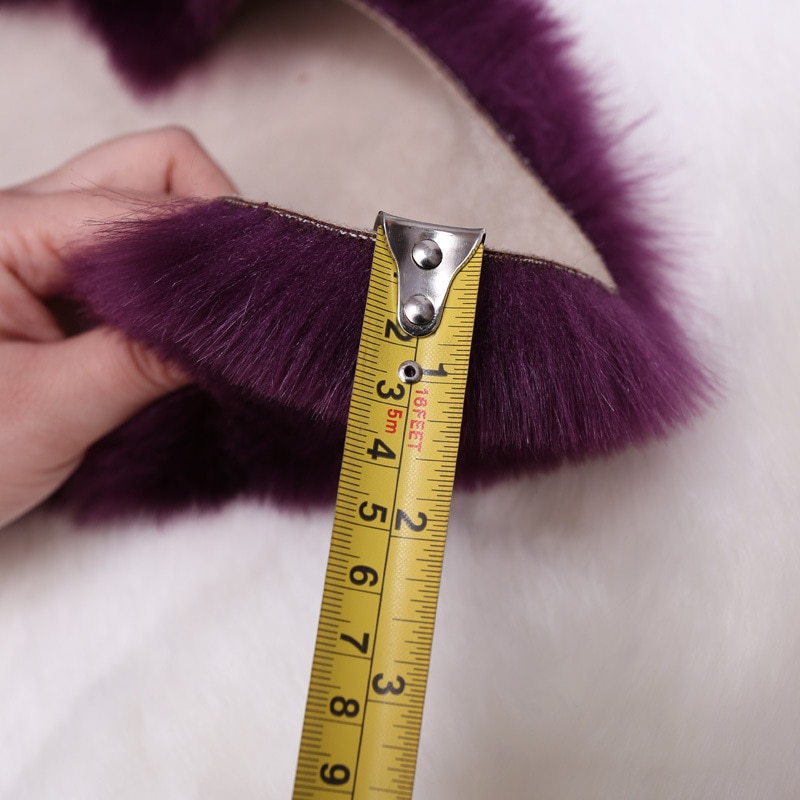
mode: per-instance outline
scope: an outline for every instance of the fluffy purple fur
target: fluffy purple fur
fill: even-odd
[[[144,510],[167,513],[189,504],[208,507],[238,494],[256,494],[294,503],[332,499],[336,483],[360,320],[341,326],[342,310],[363,308],[372,243],[370,237],[343,232],[269,209],[216,201],[118,226],[71,265],[79,293],[95,313],[185,366],[200,384],[159,402],[95,446],[60,496],[86,517],[98,518]],[[540,0],[368,0],[367,4],[392,20],[441,61],[582,227],[602,255],[620,290],[614,295],[593,281],[549,265],[499,253],[488,253],[483,276],[457,480],[470,486],[505,475],[595,454],[658,435],[688,418],[702,401],[707,386],[667,308],[671,300],[662,282],[658,237],[642,220],[631,183],[612,157],[614,142],[599,119],[586,78],[570,63],[563,31]],[[167,81],[202,51],[236,0],[175,0],[169,3],[104,3],[100,0],[72,0],[109,42],[115,62],[139,88]]]
[[[148,508],[164,514],[188,504],[210,507],[236,494],[252,494],[294,504],[327,501],[334,497],[361,324],[360,314],[343,314],[341,310],[364,308],[373,241],[370,235],[329,227],[264,206],[248,206],[219,200],[182,207],[175,213],[120,224],[108,232],[103,242],[71,262],[76,289],[97,314],[192,372],[200,383],[153,406],[95,446],[60,496],[84,517],[99,518]],[[457,477],[460,485],[473,485],[529,469],[596,454],[664,432],[688,413],[685,365],[623,298],[595,281],[547,263],[488,250],[480,294]]]
[[[135,0],[131,2],[100,0],[72,0],[91,26],[107,40],[114,65],[140,89],[148,91],[164,85],[166,80],[171,80],[205,53],[231,12],[238,4],[239,0]]]
[[[113,64],[137,90],[149,93],[164,86],[205,54],[235,7],[241,0],[110,0],[61,0],[68,5],[95,31],[105,40]],[[0,6],[44,5],[47,0],[0,0]]]

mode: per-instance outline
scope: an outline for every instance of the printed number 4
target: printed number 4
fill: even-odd
[[[376,437],[374,440],[372,448],[368,448],[366,451],[374,461],[380,458],[395,459],[397,454],[380,439]]]

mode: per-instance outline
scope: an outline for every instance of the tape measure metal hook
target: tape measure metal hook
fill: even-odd
[[[376,228],[384,231],[390,252],[397,266],[398,278],[398,294],[397,317],[399,323],[408,334],[419,337],[432,334],[439,326],[448,292],[456,275],[483,241],[485,236],[484,230],[440,226],[434,227],[381,212],[376,221]]]

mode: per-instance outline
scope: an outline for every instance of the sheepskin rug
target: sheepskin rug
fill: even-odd
[[[671,278],[687,298],[681,317],[720,386],[715,408],[664,442],[454,499],[414,800],[505,798],[548,800],[783,800],[800,797],[800,543],[795,539],[800,515],[800,360],[797,354],[800,289],[800,82],[800,5],[780,0],[604,0],[552,0],[575,39],[574,57],[592,74],[630,162],[655,175],[644,201],[675,247],[680,268]],[[145,519],[90,529],[40,510],[0,533],[0,796],[1,800],[281,799],[291,794],[333,509],[298,513],[242,501],[213,514],[184,515],[159,526]],[[512,161],[495,152],[479,163],[465,138],[431,143],[425,133],[426,114],[442,113],[424,66],[360,13],[331,0],[302,0],[244,7],[209,58],[168,92],[148,101],[135,97],[109,68],[103,48],[63,11],[5,8],[0,15],[0,186],[22,181],[111,136],[169,123],[190,127],[235,179],[244,194],[366,228],[379,208],[415,216],[412,200],[426,171],[457,159],[483,189],[437,199],[448,213],[485,211],[503,246],[518,246],[509,196],[522,203],[530,190]],[[398,133],[358,98],[374,91],[415,107],[421,176],[397,158]],[[330,114],[330,83],[342,88],[339,114]]]

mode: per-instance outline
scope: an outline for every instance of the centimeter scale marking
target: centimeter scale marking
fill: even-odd
[[[322,798],[411,798],[454,475],[483,247],[479,242],[452,282],[438,329],[426,337],[411,336],[398,323],[398,272],[382,224],[378,230],[346,436],[345,449],[294,791],[293,800],[318,800]],[[397,370],[404,361],[416,361],[423,369],[422,378],[414,384],[401,381]]]

